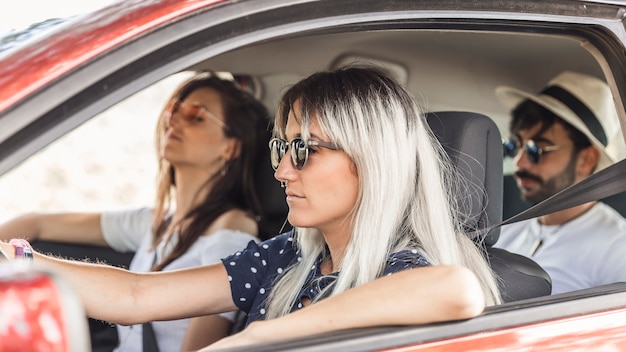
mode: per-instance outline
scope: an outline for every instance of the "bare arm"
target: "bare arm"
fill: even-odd
[[[13,238],[24,238],[30,241],[39,240],[46,240],[94,245],[107,246],[102,233],[100,222],[100,213],[54,213],[49,214],[35,213],[30,213],[19,216],[0,225],[0,240],[7,240]]]
[[[258,227],[256,221],[247,213],[239,209],[233,209],[226,212],[220,216],[209,226],[205,232],[209,234],[215,231],[226,229],[241,231],[250,234],[254,236],[258,236]]]
[[[227,319],[219,315],[209,315],[191,319],[185,335],[181,349],[181,351],[196,351],[201,348],[211,344],[227,336],[228,336],[232,323]]]
[[[432,266],[408,270],[378,279],[372,282],[331,297],[280,318],[272,320],[254,322],[246,329],[240,333],[224,339],[201,351],[205,351],[271,341],[278,338],[286,339],[346,329],[388,325],[413,325],[470,318],[479,315],[484,309],[484,296],[476,277],[467,268],[451,266]],[[282,333],[275,334],[276,330]]]
[[[34,265],[59,273],[79,295],[88,316],[106,321],[123,325],[137,324],[150,321],[178,319],[225,312],[237,309],[231,298],[230,285],[226,271],[221,263],[214,265],[174,271],[143,273],[133,273],[126,270],[106,265],[80,262],[60,259],[35,253]],[[2,241],[0,248],[12,261],[15,256],[14,247]]]

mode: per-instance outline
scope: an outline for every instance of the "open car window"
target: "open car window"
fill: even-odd
[[[157,166],[156,148],[154,139],[157,120],[169,96],[179,83],[188,77],[190,73],[181,73],[167,78],[133,95],[91,119],[52,143],[0,177],[0,194],[4,194],[0,206],[0,221],[5,221],[20,214],[30,212],[92,212],[150,206],[154,204],[155,197]]]

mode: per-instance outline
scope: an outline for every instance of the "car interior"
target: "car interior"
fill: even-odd
[[[503,188],[501,142],[501,135],[493,120],[484,115],[470,112],[455,111],[430,112],[426,116],[429,125],[458,169],[475,190],[471,192],[471,200],[460,204],[466,219],[468,233],[475,233],[476,229],[485,229],[502,221],[502,203],[488,200],[502,198]],[[492,268],[498,277],[504,303],[550,295],[551,290],[551,281],[549,275],[535,262],[525,257],[494,247],[499,235],[499,227],[485,233],[479,232],[475,239],[476,243],[485,249]],[[284,200],[284,191],[273,178],[273,171],[269,165],[269,153],[265,153],[265,159],[257,164],[258,189],[266,212],[266,221],[276,232],[284,230],[288,209]],[[113,265],[127,267],[132,257],[132,253],[121,253],[91,246],[79,245],[68,246],[59,243],[39,241],[33,244],[40,251],[56,253],[68,257],[79,259],[86,257],[103,259]],[[93,344],[99,346],[110,346],[116,343],[116,334],[113,327],[103,322],[89,319]],[[241,328],[241,319],[239,321],[233,332]]]
[[[348,64],[374,64],[386,68],[413,93],[425,111],[429,125],[468,182],[478,187],[470,202],[463,207],[472,227],[489,228],[529,207],[521,198],[512,175],[513,167],[511,160],[503,159],[502,140],[508,133],[508,112],[497,100],[494,93],[496,86],[507,85],[530,91],[539,91],[551,77],[564,70],[583,72],[606,80],[603,68],[604,58],[595,51],[585,39],[576,36],[523,34],[503,31],[418,30],[400,26],[392,30],[372,28],[360,30],[334,30],[294,37],[286,35],[275,39],[255,42],[202,59],[187,67],[184,71],[202,71],[229,72],[249,88],[273,112],[284,88],[315,71],[335,68]],[[477,245],[485,247],[492,268],[500,277],[504,308],[495,307],[487,314],[539,297],[550,300],[551,279],[542,268],[530,259],[494,247],[500,230],[496,227],[486,234],[476,235]],[[273,176],[268,154],[257,164],[258,186],[265,211],[264,220],[271,230],[261,236],[267,238],[290,228],[285,218],[288,210],[283,191]],[[126,268],[133,253],[120,253],[104,248],[39,241],[32,244],[40,251],[77,259],[93,258]],[[106,323],[89,319],[93,351],[107,351],[117,338],[114,327]],[[620,194],[602,200],[626,216],[626,194]],[[145,132],[153,133],[149,127]]]
[[[500,132],[494,122],[486,116],[469,112],[451,111],[446,112],[432,112],[426,115],[429,125],[450,156],[453,163],[461,172],[470,184],[476,184],[479,188],[471,193],[471,202],[462,204],[462,212],[470,219],[468,233],[472,233],[471,228],[488,228],[501,222],[502,212],[502,203],[491,201],[495,199],[501,199],[503,190],[502,185],[502,157],[498,148],[501,144]],[[526,257],[493,247],[499,238],[499,226],[484,235],[478,235],[478,243],[485,247],[492,270],[498,275],[503,302],[510,302],[549,295],[551,291],[551,278],[537,263]]]

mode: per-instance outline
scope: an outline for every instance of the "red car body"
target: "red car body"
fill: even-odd
[[[131,6],[121,3],[109,7],[72,26],[72,31],[62,30],[53,35],[20,48],[17,52],[4,58],[0,83],[3,88],[0,93],[0,111],[4,110],[53,80],[104,53],[137,38],[166,23],[221,2],[220,0],[209,0],[207,1],[144,1]]]

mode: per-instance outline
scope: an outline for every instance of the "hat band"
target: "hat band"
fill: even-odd
[[[575,113],[584,123],[594,137],[606,147],[608,142],[605,132],[598,119],[592,111],[581,101],[569,92],[561,87],[559,86],[550,86],[543,90],[540,94],[548,95],[564,104]]]

